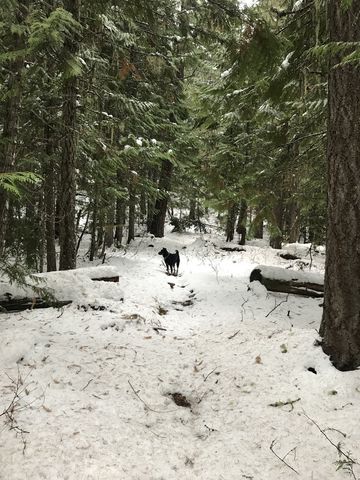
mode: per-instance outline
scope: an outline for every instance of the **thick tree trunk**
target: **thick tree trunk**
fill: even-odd
[[[38,272],[44,272],[44,268],[46,241],[46,214],[45,210],[43,190],[39,194],[38,211],[37,213],[39,229],[38,247],[37,249],[39,260],[39,267]]]
[[[140,210],[140,223],[143,224],[146,222],[147,214],[147,206],[146,195],[144,191],[141,191],[140,196],[140,200],[139,204]]]
[[[129,244],[135,237],[135,214],[136,200],[136,196],[134,191],[133,188],[130,188],[129,197],[129,208],[128,229],[128,233],[127,244]]]
[[[114,241],[114,220],[115,214],[113,205],[110,205],[108,208],[106,220],[105,233],[105,246],[110,249],[113,245]]]
[[[282,247],[282,242],[283,238],[282,234],[283,228],[284,213],[284,209],[282,200],[279,200],[277,204],[273,209],[273,212],[275,227],[277,229],[276,233],[272,233],[270,240],[270,246],[275,249],[281,249]]]
[[[116,228],[115,233],[116,247],[120,247],[122,243],[124,227],[126,219],[126,205],[124,200],[122,199],[118,199],[116,205]]]
[[[230,242],[233,240],[234,236],[235,225],[236,221],[237,207],[236,205],[230,205],[228,209],[227,217],[226,230],[226,242]]]
[[[44,163],[44,181],[45,225],[47,272],[54,271],[57,269],[56,260],[55,233],[55,220],[56,214],[55,195],[56,175],[54,155],[55,149],[53,138],[54,133],[49,124],[46,124],[44,133],[46,145],[45,147],[46,159]]]
[[[171,180],[173,168],[173,164],[169,160],[164,160],[162,165],[159,183],[159,188],[161,191],[163,196],[155,201],[154,212],[152,219],[150,229],[150,233],[157,237],[162,238],[164,235],[164,231],[167,208],[168,200],[168,193],[170,189],[171,184]]]
[[[77,100],[78,82],[77,77],[74,76],[64,79],[63,86],[63,127],[64,131],[61,164],[60,217],[60,270],[72,269],[76,267],[76,242],[75,219],[76,183],[77,124]],[[71,13],[75,19],[79,19],[80,5],[80,0],[65,0],[64,5],[65,9]],[[65,55],[71,57],[76,54],[78,47],[78,43],[76,39],[72,38],[65,41]]]
[[[99,205],[98,221],[97,230],[97,236],[96,240],[97,250],[99,250],[103,246],[105,230],[105,225],[104,212]]]
[[[241,200],[239,210],[239,212],[237,224],[236,231],[239,236],[239,242],[238,240],[239,245],[245,245],[246,241],[246,231],[247,209],[247,204],[246,200]]]
[[[263,239],[264,231],[264,229],[263,220],[259,220],[256,225],[254,231],[254,238],[257,239]]]
[[[263,220],[262,213],[261,214],[262,208],[260,207],[256,209],[255,214],[255,218],[253,222],[252,228],[254,237],[256,239],[263,239],[264,231],[264,224]]]
[[[95,188],[92,213],[91,234],[91,239],[89,257],[89,261],[93,261],[95,256],[97,252],[97,244],[96,237],[98,222],[98,203],[97,192]]]
[[[22,71],[24,62],[22,57],[20,55],[7,65],[8,76],[8,80],[2,92],[2,97],[5,98],[3,110],[3,123],[2,134],[0,138],[0,173],[6,173],[11,172],[14,168],[16,153],[16,141],[18,129],[19,113],[22,89]],[[0,189],[0,256],[3,251],[7,225],[8,225],[7,218],[8,196],[4,190]],[[11,35],[12,43],[12,48],[16,51],[21,51],[24,47],[24,38],[22,34],[15,32]],[[27,13],[27,0],[17,2],[19,3],[16,15],[16,19],[19,24],[23,23]]]
[[[196,200],[194,199],[190,199],[189,218],[190,221],[195,222],[196,220]]]
[[[287,215],[287,221],[288,239],[291,244],[298,241],[300,234],[300,226],[299,219],[300,221],[299,212],[299,206],[296,201],[291,201],[288,206]]]
[[[359,192],[360,178],[360,69],[358,64],[349,64],[329,70],[329,106],[328,129],[328,218],[325,281],[325,295],[323,316],[320,333],[323,337],[323,351],[329,355],[335,367],[341,370],[353,370],[360,366],[360,211],[360,196]],[[360,42],[360,0],[353,0],[348,7],[338,0],[329,0],[328,15],[331,42]],[[332,66],[340,61],[338,57],[332,59]]]

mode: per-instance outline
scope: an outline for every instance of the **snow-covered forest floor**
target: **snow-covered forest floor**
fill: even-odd
[[[167,234],[165,239],[138,238],[126,251],[108,252],[106,264],[116,268],[120,276],[119,284],[87,281],[82,286],[72,285],[78,301],[61,310],[47,309],[0,315],[0,413],[5,412],[0,418],[0,478],[5,480],[28,479],[167,480],[180,479],[228,480],[325,479],[360,478],[360,467],[351,460],[360,460],[360,372],[341,373],[334,369],[320,347],[314,346],[321,318],[321,300],[269,293],[256,281],[249,286],[249,274],[256,264],[291,266],[294,262],[280,259],[274,249],[246,245],[246,253],[221,251],[222,241],[217,235]],[[168,277],[158,251],[164,246],[173,251],[177,248],[181,254],[180,276]],[[314,255],[312,271],[324,271],[324,256]],[[56,287],[69,291],[65,281]],[[89,302],[98,309],[85,308]]]

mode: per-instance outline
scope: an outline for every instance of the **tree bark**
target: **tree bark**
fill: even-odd
[[[105,233],[105,246],[110,249],[113,245],[114,241],[114,216],[115,218],[114,205],[112,204],[108,207],[107,212],[106,220]]]
[[[233,240],[234,236],[235,225],[236,221],[237,207],[236,205],[230,205],[228,209],[227,217],[226,230],[226,242],[230,242]]]
[[[274,206],[273,211],[274,223],[274,227],[277,232],[272,234],[270,240],[270,246],[275,249],[282,249],[282,242],[283,238],[282,234],[283,228],[284,212],[283,201],[279,199],[277,204]]]
[[[195,222],[196,220],[196,199],[190,199],[189,217],[189,219],[191,222]]]
[[[126,219],[126,205],[124,199],[117,199],[116,206],[116,228],[115,233],[116,247],[120,247],[122,243],[123,237],[124,226]]]
[[[162,193],[162,197],[158,198],[155,203],[154,209],[154,213],[152,219],[150,229],[150,233],[157,237],[162,238],[164,235],[164,229],[167,209],[168,199],[168,193],[170,189],[171,184],[171,180],[173,168],[173,164],[169,160],[164,160],[162,165],[159,183],[159,188]]]
[[[127,244],[129,244],[135,237],[135,218],[136,196],[133,187],[130,187],[129,198],[129,208],[128,229],[128,235]]]
[[[95,189],[93,203],[92,215],[91,232],[91,241],[90,246],[89,261],[93,261],[97,251],[97,242],[96,237],[98,222],[98,196],[96,186]]]
[[[78,81],[77,76],[72,76],[63,80],[63,127],[64,131],[63,140],[63,148],[61,162],[61,172],[60,209],[60,270],[72,269],[76,267],[76,242],[75,219],[76,183],[77,126],[77,103]],[[79,20],[80,6],[80,0],[65,0],[64,5],[65,9],[71,13],[75,19]],[[76,38],[70,38],[65,43],[65,50],[64,54],[69,57],[74,56],[78,50],[78,42]]]
[[[323,350],[330,358],[335,367],[341,370],[353,370],[360,366],[360,214],[360,121],[360,69],[358,64],[347,64],[330,69],[329,77],[328,144],[327,153],[328,169],[327,173],[328,189],[328,221],[327,232],[324,309],[320,332],[323,337]],[[360,42],[360,0],[353,0],[348,7],[338,0],[329,0],[328,17],[331,42]],[[339,56],[334,56],[331,60],[331,67],[339,63]]]
[[[142,190],[140,194],[140,200],[139,204],[140,210],[140,224],[143,225],[146,223],[147,213],[147,206],[146,195],[145,191]]]
[[[241,200],[240,205],[238,219],[236,230],[236,231],[239,236],[239,245],[245,245],[246,241],[246,230],[247,208],[247,203],[245,199]]]
[[[264,226],[262,218],[260,221],[259,220],[255,226],[254,233],[254,238],[257,239],[263,239],[264,231]]]
[[[44,131],[46,145],[45,148],[46,158],[44,166],[44,182],[45,224],[47,271],[54,271],[57,269],[56,260],[55,233],[55,226],[56,208],[55,195],[56,175],[54,153],[55,155],[55,148],[53,136],[54,134],[50,125],[46,124]]]
[[[6,173],[10,172],[14,169],[16,154],[16,141],[18,129],[19,113],[21,100],[22,86],[22,72],[24,62],[22,56],[19,56],[11,61],[7,67],[9,73],[7,84],[2,95],[5,98],[2,134],[0,138],[0,173]],[[0,256],[3,251],[6,233],[7,224],[8,195],[4,190],[0,189]],[[19,1],[16,14],[16,20],[19,25],[23,23],[27,13],[27,0],[23,1]],[[24,39],[22,35],[15,31],[11,36],[13,50],[20,51],[24,48]]]

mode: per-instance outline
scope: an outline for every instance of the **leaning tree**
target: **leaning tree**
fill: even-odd
[[[359,52],[354,49],[355,42],[360,41],[360,0],[329,0],[328,15],[330,43],[327,47],[331,53],[331,62],[329,76],[329,85],[328,148],[327,152],[328,166],[328,207],[327,252],[325,279],[325,293],[324,310],[320,333],[323,338],[323,351],[329,355],[335,367],[341,370],[352,370],[360,366],[360,210],[360,79]]]

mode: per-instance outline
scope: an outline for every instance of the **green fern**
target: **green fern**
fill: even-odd
[[[0,173],[0,188],[17,197],[21,197],[21,193],[20,186],[23,184],[35,184],[41,180],[40,176],[32,172],[12,172],[8,173]]]

